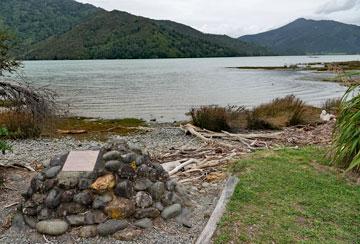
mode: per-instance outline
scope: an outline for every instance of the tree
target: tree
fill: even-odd
[[[0,31],[0,76],[2,76],[4,71],[5,72],[9,72],[10,73],[15,72],[20,65],[20,62],[14,59],[10,53],[11,47],[12,49],[12,43],[11,45],[12,40],[11,36],[5,31]]]

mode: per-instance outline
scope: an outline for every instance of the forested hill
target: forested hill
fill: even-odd
[[[3,27],[11,30],[17,37],[19,49],[16,54],[19,58],[32,59],[104,59],[127,58],[164,58],[237,56],[270,55],[268,49],[223,35],[217,35],[205,34],[187,26],[170,21],[154,20],[119,11],[106,11],[88,4],[83,4],[70,0],[0,0],[0,17]]]
[[[238,38],[241,40],[265,46],[269,48],[274,52],[281,55],[295,55],[318,54],[360,54],[360,26],[346,24],[334,21],[324,20],[317,21],[304,19],[302,18],[280,28],[266,32],[254,35],[249,35]]]

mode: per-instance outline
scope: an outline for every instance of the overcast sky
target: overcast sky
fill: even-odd
[[[301,17],[316,19],[330,19],[348,23],[360,25],[360,0],[253,0],[150,0],[79,0],[77,1],[89,3],[110,10],[116,9],[139,15],[156,19],[167,19],[182,23],[193,27],[204,32],[210,33],[225,34],[236,37],[246,34],[253,34],[279,27]]]

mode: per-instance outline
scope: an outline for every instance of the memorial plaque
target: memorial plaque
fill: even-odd
[[[92,172],[94,169],[99,156],[99,151],[71,151],[68,156],[63,168],[62,171],[67,172]]]

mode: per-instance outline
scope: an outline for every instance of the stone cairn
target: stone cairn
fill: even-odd
[[[84,172],[78,171],[66,172],[62,170],[69,154],[54,157],[46,168],[31,180],[31,184],[26,193],[23,194],[24,200],[21,204],[20,209],[26,224],[43,234],[52,235],[60,235],[66,233],[73,227],[78,228],[80,237],[89,237],[115,235],[122,232],[123,239],[135,232],[152,226],[152,220],[159,217],[167,220],[179,216],[189,200],[184,189],[174,181],[170,179],[169,175],[159,163],[152,163],[148,154],[137,148],[130,148],[124,140],[115,140],[100,149],[95,167],[91,172]],[[126,231],[132,228],[132,232]]]

